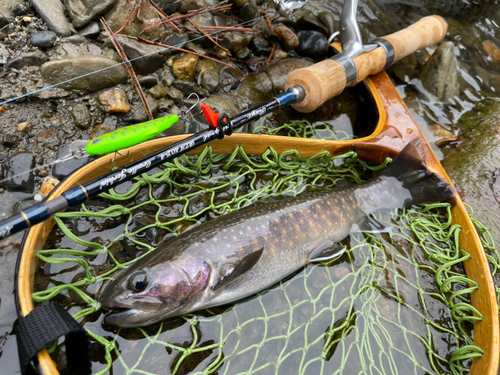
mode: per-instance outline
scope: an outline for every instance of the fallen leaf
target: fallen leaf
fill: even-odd
[[[445,138],[435,141],[435,145],[439,147],[453,142],[457,142],[461,140],[460,136],[456,136],[458,137],[453,137]]]

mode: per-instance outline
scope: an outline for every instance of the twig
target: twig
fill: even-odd
[[[181,19],[208,12],[218,10],[225,10],[231,8],[232,4],[226,4],[226,5],[204,9],[199,9],[185,15],[177,16],[173,18],[170,18],[168,21],[174,21],[175,20]],[[167,21],[167,20],[162,20],[157,22],[151,26],[144,29],[141,33],[146,31],[161,24],[166,23]]]
[[[217,26],[203,26],[203,29],[217,30],[230,31],[249,32],[251,32],[255,33],[258,31],[248,28],[233,27]]]
[[[133,82],[138,92],[139,96],[147,114],[149,115],[151,119],[155,119],[154,118],[145,94],[141,86],[130,62],[114,33],[112,31],[109,25],[103,17],[101,17],[101,22],[104,28],[107,32],[112,42],[120,57],[125,64],[124,65],[132,79]]]
[[[195,52],[176,47],[156,42],[149,41],[137,36],[136,37],[137,41],[142,42],[148,44],[156,45],[164,47],[169,48],[193,55],[210,60],[215,62],[229,67],[233,69],[237,69],[235,67],[231,65],[205,55],[202,55]]]
[[[135,15],[136,14],[138,10],[140,5],[137,5],[136,7],[130,16],[124,24],[116,33],[120,33],[128,24]],[[101,21],[102,23],[102,20]]]
[[[273,47],[269,56],[267,60],[266,64],[267,66],[270,62],[274,54],[276,46],[276,43],[273,43]]]
[[[225,48],[223,47],[218,43],[209,35],[203,30],[195,23],[192,20],[188,18],[187,20],[200,32],[204,35],[211,41],[215,44],[230,56],[231,56],[231,52]]]
[[[274,34],[274,29],[272,25],[271,21],[267,12],[268,11],[258,11],[262,14],[264,14],[265,19],[268,26],[272,33],[273,32]]]
[[[165,20],[167,20],[167,24],[176,31],[179,32],[180,30],[174,23],[169,20],[167,15],[166,15],[157,8],[150,0],[150,4],[155,10],[159,16]]]

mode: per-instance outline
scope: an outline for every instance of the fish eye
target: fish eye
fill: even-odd
[[[137,272],[130,276],[128,280],[128,288],[133,291],[136,292],[141,292],[145,290],[148,285],[148,283],[147,276],[145,272]]]

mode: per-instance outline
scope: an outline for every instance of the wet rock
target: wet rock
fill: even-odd
[[[165,97],[169,91],[169,89],[168,89],[163,86],[159,84],[157,84],[148,91],[152,97],[156,99],[160,99]]]
[[[175,60],[172,67],[172,71],[174,75],[177,79],[183,80],[191,82],[194,80],[196,69],[197,64],[199,57],[194,55],[188,54],[184,54]]]
[[[191,94],[197,88],[194,82],[186,81],[182,80],[178,80],[174,82],[173,87],[174,88],[179,91],[185,96],[187,96]]]
[[[248,0],[232,0],[231,3],[233,3],[236,7],[240,8],[242,7],[250,1]]]
[[[141,57],[141,58],[131,62],[136,73],[140,75],[148,75],[163,67],[170,55],[169,50],[158,46],[145,44],[125,37],[118,37],[119,42],[128,58],[131,60]],[[106,41],[105,46],[110,48],[114,48],[113,44],[109,41]]]
[[[500,93],[500,74],[497,73],[492,71],[487,70],[478,65],[474,65],[474,70],[477,76],[481,78],[485,85],[490,87],[495,93]]]
[[[288,58],[271,63],[264,71],[263,71],[247,78],[238,89],[238,94],[247,100],[252,105],[256,105],[265,101],[269,100],[274,96],[280,94],[284,91],[286,79],[291,71],[312,65],[311,61],[295,58]]]
[[[172,100],[168,99],[158,100],[159,111],[162,112],[168,112],[172,107],[174,104],[174,102]]]
[[[54,32],[50,31],[43,31],[32,35],[30,39],[31,44],[35,47],[42,48],[46,48],[51,47],[55,44],[57,40],[57,36]]]
[[[322,33],[327,39],[330,35],[326,27],[320,22],[319,22],[317,18],[309,15],[304,15],[306,16],[303,16],[298,20],[296,25],[298,30],[302,30],[315,31]]]
[[[24,53],[17,57],[13,59],[8,61],[4,66],[4,70],[7,71],[11,69],[21,69],[28,66],[39,66],[48,61],[47,55],[41,51],[34,52],[30,52]]]
[[[133,123],[144,122],[148,120],[148,116],[141,101],[137,101],[132,104],[131,109],[127,116],[124,120],[129,123]],[[155,116],[158,111],[159,107],[157,101],[151,96],[147,94],[146,97],[151,111]]]
[[[229,32],[223,34],[223,38],[220,42],[221,46],[222,46],[234,53],[236,53],[247,46],[251,39],[244,34],[239,32]]]
[[[105,12],[113,5],[116,0],[65,0],[66,8],[74,26],[77,28],[80,28],[88,24],[98,16]]]
[[[220,82],[223,88],[227,93],[233,86],[237,86],[239,81],[244,75],[242,71],[238,67],[234,67],[235,69],[231,68],[227,66],[225,66],[220,69],[219,75],[220,77]]]
[[[235,116],[241,112],[241,108],[237,104],[234,98],[228,95],[222,94],[215,94],[210,96],[204,101],[211,109],[220,113],[227,113],[231,117]]]
[[[17,191],[29,193],[32,193],[34,189],[34,174],[32,170],[35,166],[35,157],[32,153],[19,153],[11,157],[4,163],[5,171],[5,178],[7,179],[3,184],[6,189],[10,191]]]
[[[101,124],[94,127],[90,135],[90,139],[94,139],[103,135],[107,133],[111,132],[111,129],[107,128],[105,125]]]
[[[66,18],[64,12],[64,7],[60,0],[32,0],[32,4],[37,12],[44,20],[49,30],[54,31],[57,35],[62,36],[68,36],[72,34],[69,22]]]
[[[151,76],[147,76],[139,78],[139,82],[141,86],[146,88],[150,88],[158,84],[158,80],[157,77]]]
[[[422,83],[425,89],[437,97],[437,100],[449,103],[453,98],[459,94],[459,89],[456,58],[454,52],[454,46],[453,42],[445,42],[433,53],[422,69],[421,77]]]
[[[12,12],[17,16],[23,16],[29,14],[29,9],[26,5],[22,4],[17,4],[13,7],[12,8]]]
[[[196,70],[198,73],[198,85],[200,85],[210,92],[212,92],[218,87],[219,83],[219,74],[216,67],[215,63],[212,61],[204,59],[199,59]]]
[[[203,48],[192,42],[190,42],[185,45],[185,49],[196,53],[200,55],[204,56],[208,55],[208,52]]]
[[[66,177],[74,171],[80,168],[92,159],[88,158],[77,159],[73,158],[65,161],[65,162],[55,164],[52,169],[51,174],[56,178],[60,180],[64,179]],[[67,145],[62,148],[58,150],[57,157],[58,160],[61,159],[70,154],[69,149],[69,145]]]
[[[272,82],[269,77],[265,72],[260,72],[249,77],[238,87],[237,93],[248,101],[251,106],[257,105],[271,99],[274,96],[273,91],[273,86]]]
[[[334,32],[338,30],[338,26],[331,12],[322,12],[318,14],[317,20],[326,28],[327,32],[326,36],[329,38]]]
[[[4,0],[0,1],[0,15],[3,15],[7,17],[11,17],[15,14],[12,13],[12,9],[15,5],[23,3],[23,0]]]
[[[142,1],[139,3],[135,1],[125,0],[116,0],[116,1],[105,15],[104,18],[106,19],[112,30],[118,30],[123,26],[132,15],[137,5],[140,4],[140,15],[133,17],[122,31],[123,34],[137,36],[150,40],[153,40],[160,37],[160,33],[164,30],[162,27],[154,27],[146,31],[143,30],[161,20],[152,4],[148,1]]]
[[[11,148],[16,146],[18,142],[18,137],[13,134],[6,133],[8,134],[4,134],[1,139],[1,145],[7,148]]]
[[[46,177],[44,180],[42,185],[40,189],[40,193],[44,196],[48,196],[52,191],[60,182],[59,180],[52,177]]]
[[[130,106],[126,98],[125,92],[119,88],[116,87],[112,89],[104,92],[99,95],[98,100],[99,105],[102,110],[106,113],[117,112],[122,113],[126,113],[130,111]]]
[[[4,17],[0,16],[0,29],[1,29],[5,26],[13,22],[13,19],[6,17]]]
[[[256,18],[258,14],[257,8],[250,2],[248,2],[240,9],[239,16],[243,21],[249,21]]]
[[[18,125],[18,131],[25,133],[29,133],[32,129],[33,128],[32,124],[28,121],[24,122],[23,122]]]
[[[85,104],[81,103],[74,105],[71,111],[71,116],[73,119],[75,125],[79,128],[84,130],[89,128],[92,124],[92,120],[90,112],[88,108]]]
[[[166,87],[170,87],[174,81],[172,78],[168,77],[163,77],[162,80],[162,84]]]
[[[171,99],[174,103],[177,103],[181,101],[184,97],[183,93],[179,90],[175,88],[170,88],[166,90],[168,91],[167,92],[166,96]]]
[[[53,128],[49,128],[48,130],[42,131],[37,134],[37,140],[39,144],[43,144],[44,147],[54,150],[55,148],[61,144],[60,139],[59,141],[57,130]]]
[[[109,69],[72,81],[63,85],[63,88],[77,89],[91,92],[114,86],[127,81],[128,75],[125,68],[121,65],[117,66],[115,61],[106,58],[91,56],[84,57],[49,61],[41,66],[41,73],[43,78],[46,83],[55,84],[70,79],[75,78],[88,73],[92,73],[105,68]]]
[[[272,48],[271,47],[269,41],[261,36],[258,36],[252,40],[249,45],[250,49],[252,50],[256,57],[265,57],[269,56],[270,53]]]
[[[173,35],[167,38],[162,44],[179,48],[185,48],[187,42],[188,42],[189,38],[187,34],[183,33],[179,35]],[[171,54],[178,54],[179,52],[178,50],[172,49],[171,50]]]
[[[79,44],[87,43],[87,41],[85,37],[77,34],[78,35],[73,35],[64,39],[65,42],[67,42],[78,45]]]
[[[252,54],[251,50],[247,47],[243,48],[239,51],[236,54],[236,58],[242,60],[246,60],[250,58],[251,58]]]
[[[286,59],[271,63],[265,70],[273,85],[275,95],[281,94],[285,89],[285,83],[289,73],[295,70],[307,67],[313,65],[310,61],[294,58]]]
[[[297,35],[299,40],[299,45],[296,49],[296,51],[299,55],[317,60],[321,59],[325,57],[328,51],[328,41],[326,37],[321,32],[309,30],[304,31],[300,31]]]
[[[275,29],[275,32],[279,39],[284,49],[288,51],[293,50],[297,48],[299,44],[299,42],[298,38],[292,30],[285,26],[280,26]]]
[[[114,131],[116,129],[118,121],[117,117],[113,115],[107,115],[103,122],[103,125],[110,129],[112,131]]]
[[[9,36],[7,35],[15,34],[16,30],[16,25],[12,23],[10,24],[8,24],[1,29],[0,30],[0,40],[1,40],[5,37]]]
[[[178,9],[178,11],[182,14],[186,14],[194,10],[200,9],[208,6],[215,5],[217,1],[203,0],[183,0],[181,5]]]
[[[279,49],[275,50],[273,57],[274,60],[279,60],[284,59],[288,57],[288,53],[282,50],[277,50]]]
[[[61,58],[68,58],[73,57],[73,58],[85,56],[99,56],[103,57],[103,51],[97,45],[88,42],[85,38],[80,35],[75,35],[68,38],[62,38],[58,44],[55,48],[51,50],[52,56],[57,56]],[[84,40],[81,42],[73,43],[75,37]],[[50,59],[53,60],[54,58]]]
[[[100,30],[99,26],[97,22],[92,22],[79,31],[79,34],[84,37],[89,38],[95,37],[96,36],[100,34]]]
[[[483,49],[485,53],[486,53],[490,61],[492,61],[494,64],[499,65],[500,63],[500,48],[496,45],[490,40],[488,40],[483,43]]]
[[[214,26],[214,18],[211,12],[205,12],[207,13],[197,14],[189,18],[200,27]],[[197,38],[196,43],[206,48],[209,48],[213,47],[213,42],[206,37],[200,39],[200,33],[188,32],[188,36],[191,40]],[[193,29],[193,25],[187,21],[183,24],[189,29]]]
[[[172,14],[173,13],[178,10],[179,7],[181,6],[182,2],[181,0],[152,0],[152,3],[163,12],[168,15]]]

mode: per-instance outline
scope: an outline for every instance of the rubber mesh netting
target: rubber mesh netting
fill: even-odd
[[[467,373],[474,357],[481,356],[482,350],[473,344],[473,320],[482,318],[469,301],[469,294],[478,286],[465,276],[462,263],[471,256],[460,248],[459,235],[461,228],[450,221],[450,205],[446,203],[418,206],[383,214],[392,222],[393,231],[382,234],[363,234],[346,238],[348,250],[341,258],[327,264],[308,265],[301,271],[261,294],[243,302],[177,318],[143,329],[119,329],[103,323],[104,312],[95,296],[103,282],[112,278],[112,273],[125,267],[188,228],[246,206],[257,200],[279,195],[292,196],[316,189],[332,188],[345,179],[357,183],[367,180],[390,161],[377,165],[364,162],[351,152],[331,158],[327,151],[304,159],[294,149],[279,154],[270,147],[263,155],[247,155],[241,146],[230,155],[215,155],[207,146],[200,155],[179,158],[76,209],[55,215],[56,225],[46,246],[57,247],[38,251],[39,265],[35,281],[34,302],[60,301],[88,331],[92,339],[93,369],[95,373],[132,374],[276,374],[327,374],[338,373],[390,374]],[[488,250],[493,272],[498,272],[498,254],[486,228],[476,221],[483,243]],[[315,136],[314,126],[304,121],[275,130],[293,136]],[[64,374],[64,343],[55,343],[48,349]],[[323,124],[320,131],[333,131]]]

